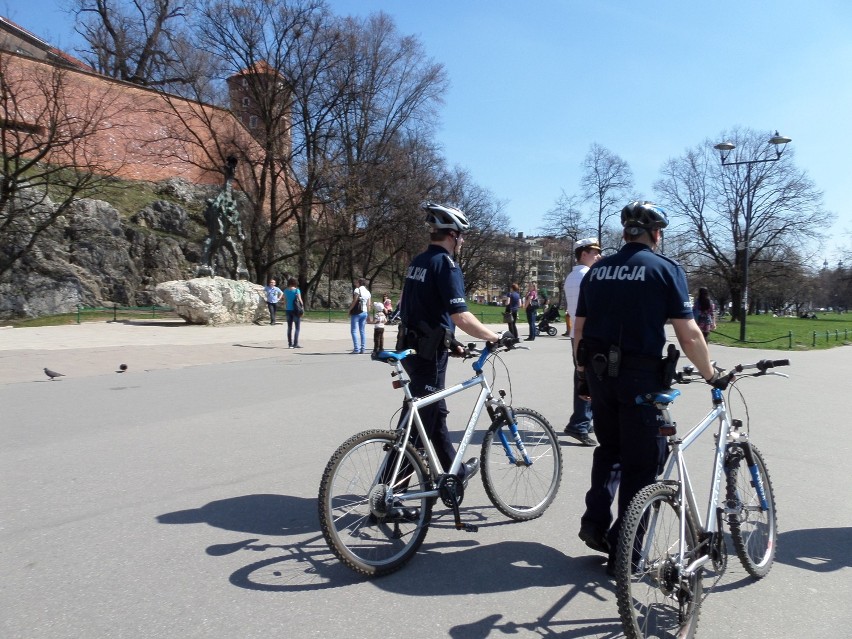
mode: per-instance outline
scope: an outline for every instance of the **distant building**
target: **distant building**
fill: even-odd
[[[290,99],[292,95],[288,81],[276,70],[263,61],[242,70],[227,79],[229,98],[232,112],[260,144],[265,146],[267,137],[271,137],[275,148],[274,152],[276,156],[289,158],[292,150],[292,123]],[[269,100],[275,108],[260,109],[258,98]],[[274,124],[267,125],[262,114],[266,111],[273,114]],[[271,129],[270,133],[265,132],[268,125]]]
[[[32,33],[7,18],[0,16],[0,50],[18,54],[57,65],[64,66],[90,71],[95,71],[83,62],[56,48]]]

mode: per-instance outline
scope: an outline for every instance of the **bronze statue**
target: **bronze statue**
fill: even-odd
[[[216,198],[207,200],[204,216],[208,231],[208,235],[204,242],[201,263],[197,271],[197,277],[214,276],[214,262],[217,254],[223,246],[231,254],[235,267],[231,272],[232,279],[248,279],[248,273],[239,243],[232,236],[232,230],[240,243],[245,239],[236,202],[232,195],[231,183],[234,177],[237,160],[233,155],[226,159],[224,186]]]

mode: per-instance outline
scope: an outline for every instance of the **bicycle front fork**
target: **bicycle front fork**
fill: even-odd
[[[487,408],[492,424],[497,423],[508,427],[510,433],[515,446],[523,459],[519,460],[516,456],[513,451],[505,431],[502,427],[496,431],[510,464],[518,466],[523,465],[528,466],[532,466],[532,461],[527,452],[520,435],[514,413],[511,407],[501,402],[496,405],[496,407],[489,404]],[[501,401],[505,394],[505,391],[500,390]]]

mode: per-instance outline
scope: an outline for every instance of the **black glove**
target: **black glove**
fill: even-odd
[[[519,341],[510,331],[505,331],[500,337],[497,343],[499,346],[504,348],[509,349],[513,348]]]
[[[465,345],[460,342],[453,337],[449,340],[449,344],[447,345],[449,356],[454,357],[459,357],[466,358],[468,355],[468,351]]]
[[[590,396],[590,393],[584,370],[583,372],[575,369],[575,386],[577,393],[577,395],[582,397],[586,396]]]
[[[706,380],[705,381],[713,387],[725,391],[731,380],[731,375],[725,374],[723,370],[715,370],[711,378]]]

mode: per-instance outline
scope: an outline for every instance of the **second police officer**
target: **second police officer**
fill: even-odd
[[[632,202],[623,208],[621,215],[625,244],[620,251],[594,263],[582,282],[574,326],[575,352],[580,373],[587,385],[580,393],[590,395],[596,434],[600,445],[594,450],[590,486],[586,495],[579,536],[590,548],[608,555],[607,572],[612,573],[616,543],[623,515],[635,494],[655,480],[665,455],[665,440],[659,435],[660,411],[652,406],[636,405],[636,396],[666,387],[671,380],[664,380],[662,352],[666,342],[665,323],[670,320],[681,348],[705,379],[712,384],[719,379],[719,373],[714,371],[703,335],[694,320],[684,271],[676,262],[656,252],[668,220],[664,211],[651,202]],[[611,509],[617,487],[618,491],[618,517],[613,525]]]

